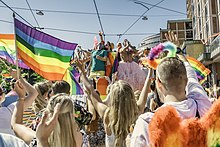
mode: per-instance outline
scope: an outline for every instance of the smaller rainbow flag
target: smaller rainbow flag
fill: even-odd
[[[200,62],[194,58],[192,57],[187,57],[187,59],[188,61],[195,71],[198,79],[200,80],[204,80],[206,77],[208,75],[212,72],[207,68]]]
[[[0,34],[0,58],[4,59],[10,63],[15,65],[16,63],[16,56],[15,43],[14,34]],[[29,69],[29,67],[19,59],[18,60],[18,66],[22,68]]]
[[[81,87],[76,79],[77,78],[79,74],[73,67],[69,67],[66,71],[65,76],[64,74],[63,80],[69,83],[71,88],[70,92],[72,96],[73,95],[83,95],[84,93]]]

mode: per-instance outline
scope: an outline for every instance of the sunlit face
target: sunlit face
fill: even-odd
[[[117,48],[122,48],[122,46],[120,42],[117,46]]]

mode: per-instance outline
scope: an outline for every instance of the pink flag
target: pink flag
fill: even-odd
[[[94,36],[94,44],[93,48],[96,48],[98,44],[98,41],[96,36]]]

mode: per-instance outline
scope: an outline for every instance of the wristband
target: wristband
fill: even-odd
[[[18,98],[17,101],[24,101],[26,99],[24,98]]]

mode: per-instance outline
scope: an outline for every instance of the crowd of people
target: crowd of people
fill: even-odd
[[[96,44],[91,52],[82,50],[82,54],[74,55],[75,57],[71,64],[77,69],[80,74],[79,82],[81,83],[87,101],[80,103],[76,96],[70,94],[70,85],[65,81],[44,81],[31,85],[25,79],[21,77],[18,71],[10,69],[10,74],[16,81],[13,86],[13,90],[17,93],[17,100],[9,104],[0,107],[0,146],[3,147],[64,147],[126,147],[175,146],[184,146],[177,142],[178,138],[170,132],[166,123],[162,123],[173,119],[173,113],[166,112],[170,106],[176,110],[177,118],[184,120],[203,117],[210,109],[213,105],[204,88],[199,82],[194,71],[183,54],[179,53],[176,57],[165,57],[154,70],[148,66],[142,66],[140,60],[147,57],[150,49],[139,51],[126,39],[121,43],[117,43],[117,48],[114,52],[114,44],[103,40],[102,33],[100,33],[100,43]],[[97,89],[97,79],[105,77],[109,83],[106,92],[106,99],[101,98],[100,92]],[[167,40],[179,46],[178,39],[171,31],[166,36]],[[5,100],[5,90],[0,86],[0,103],[2,104]],[[29,112],[29,121],[24,122],[25,117],[24,112]],[[160,127],[164,128],[157,132],[153,131]],[[188,146],[190,141],[186,140],[184,145]],[[163,110],[165,116],[158,115]],[[208,132],[204,129],[204,136]],[[205,141],[204,146],[208,146]],[[177,125],[174,121],[173,126]],[[220,114],[215,114],[216,116],[220,116]],[[157,117],[161,118],[156,121]]]

